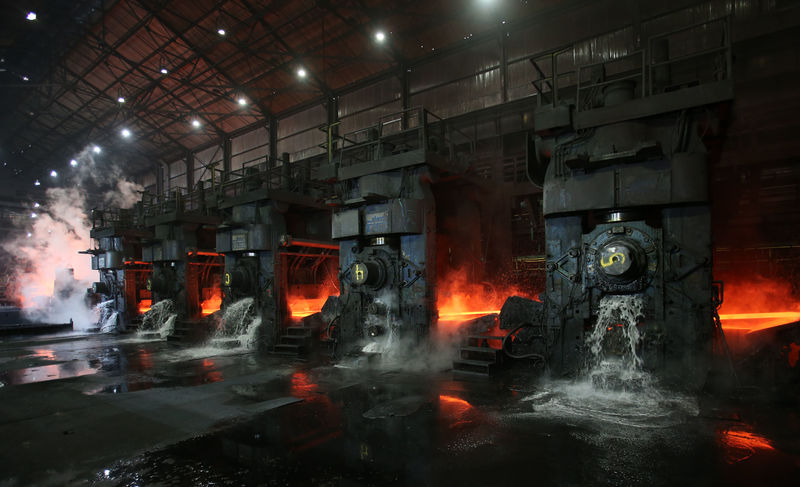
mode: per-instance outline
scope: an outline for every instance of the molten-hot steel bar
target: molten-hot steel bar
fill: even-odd
[[[291,313],[291,317],[297,319],[305,317],[315,313],[320,312],[327,298],[327,297],[313,299],[295,298],[290,296],[288,304]]]
[[[497,309],[498,310],[490,310],[468,311],[460,311],[456,312],[452,311],[444,312],[440,312],[439,319],[443,321],[451,321],[459,318],[471,316],[477,317],[492,314],[499,314],[501,310]]]
[[[783,319],[796,320],[800,319],[800,312],[767,312],[765,313],[748,313],[726,314],[721,314],[720,319],[724,321],[727,320],[736,320],[759,319],[770,319],[779,318]]]
[[[800,312],[794,311],[785,311],[781,312],[745,313],[730,313],[720,314],[720,318],[724,329],[756,331],[782,325],[796,321],[800,321]]]
[[[144,299],[139,301],[138,306],[138,310],[140,314],[144,314],[145,313],[151,309],[152,301],[153,300],[148,299]]]
[[[210,315],[220,310],[222,299],[221,295],[217,289],[216,294],[215,294],[201,303],[201,315],[206,316]]]

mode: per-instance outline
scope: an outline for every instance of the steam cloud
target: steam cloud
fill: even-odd
[[[73,319],[75,329],[90,328],[97,320],[97,315],[86,300],[86,291],[97,275],[92,269],[89,255],[78,253],[90,248],[90,234],[91,226],[88,218],[89,204],[86,195],[92,192],[103,194],[102,200],[106,205],[130,208],[139,198],[138,192],[143,190],[142,186],[125,179],[121,168],[104,160],[102,168],[89,148],[85,148],[76,158],[78,162],[67,182],[66,187],[51,188],[46,191],[46,201],[33,210],[36,216],[31,218],[32,226],[28,233],[6,241],[0,244],[5,252],[17,259],[15,280],[24,315],[29,320],[45,323],[66,323]]]

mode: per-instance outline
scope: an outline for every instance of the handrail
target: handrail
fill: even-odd
[[[639,96],[643,97],[653,95],[655,90],[653,84],[654,70],[672,64],[702,57],[725,53],[726,80],[732,78],[731,18],[730,14],[712,19],[697,22],[668,31],[649,36],[644,44],[645,48],[636,50],[608,60],[585,64],[577,64],[568,71],[558,71],[558,57],[569,52],[575,53],[577,43],[548,50],[527,58],[532,65],[538,78],[531,81],[536,91],[537,99],[537,106],[543,106],[543,101],[555,107],[562,102],[559,95],[561,79],[577,73],[577,79],[575,84],[577,109],[582,111],[581,93],[622,80],[631,79],[638,80],[640,84]],[[680,33],[694,30],[701,27],[714,26],[718,24],[722,25],[722,35],[718,46],[700,49],[690,53],[662,60],[654,60],[654,40],[665,39]],[[639,60],[635,68],[636,73],[626,75],[631,69],[624,71],[612,79],[603,79],[602,81],[586,83],[582,77],[585,71],[598,66],[607,66],[612,63],[617,63],[637,56]],[[547,76],[539,63],[544,59],[550,59],[551,74]],[[551,89],[548,97],[544,87]]]

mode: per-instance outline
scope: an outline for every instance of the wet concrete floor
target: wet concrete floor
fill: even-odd
[[[492,381],[459,381],[444,369],[425,372],[362,367],[357,369],[271,357],[248,351],[177,347],[162,341],[137,339],[132,336],[70,335],[2,340],[0,350],[0,485],[328,485],[699,485],[796,485],[800,480],[800,422],[796,404],[680,394],[653,389],[637,393],[599,392],[583,382],[548,382],[527,370],[512,371]]]

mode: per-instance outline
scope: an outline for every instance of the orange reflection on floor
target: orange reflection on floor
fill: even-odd
[[[718,440],[726,449],[726,459],[728,463],[735,463],[740,462],[749,458],[759,450],[774,450],[771,441],[765,437],[749,431],[739,428],[722,429],[718,433]]]

